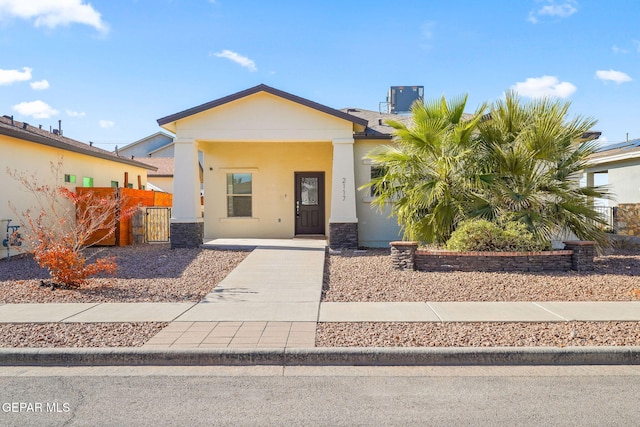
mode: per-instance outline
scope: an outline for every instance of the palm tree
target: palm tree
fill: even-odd
[[[382,166],[384,172],[364,187],[374,187],[376,195],[373,204],[384,210],[386,204],[392,203],[392,215],[396,216],[406,239],[440,244],[445,242],[460,221],[465,218],[468,205],[471,199],[465,196],[468,192],[470,175],[466,165],[473,150],[476,128],[486,108],[483,104],[472,115],[464,114],[468,96],[466,95],[449,101],[443,98],[429,102],[415,102],[411,109],[412,119],[409,125],[394,120],[386,122],[395,129],[394,144],[380,147],[367,156],[376,164]]]
[[[444,244],[461,221],[471,218],[485,218],[495,222],[516,221],[525,224],[539,242],[547,242],[561,233],[572,232],[582,240],[593,240],[602,245],[606,242],[606,234],[602,230],[603,219],[591,204],[594,197],[603,197],[596,187],[580,186],[580,178],[588,157],[596,148],[595,141],[581,139],[595,124],[594,120],[580,117],[568,119],[569,102],[545,99],[525,103],[513,92],[508,92],[503,100],[495,102],[485,116],[486,106],[481,104],[472,115],[464,114],[467,95],[448,101],[444,98],[411,106],[412,119],[408,126],[398,121],[387,122],[395,129],[393,144],[380,147],[369,154],[369,158],[385,171],[364,187],[373,187],[376,195],[373,204],[383,210],[387,204],[392,203],[391,215],[396,215],[406,239],[438,244]]]
[[[602,230],[605,221],[592,205],[593,197],[603,197],[598,187],[580,186],[580,179],[589,155],[597,148],[596,141],[582,138],[596,124],[595,120],[579,116],[572,119],[568,118],[570,103],[546,98],[523,102],[515,92],[507,92],[504,100],[496,101],[490,110],[490,119],[482,121],[478,127],[479,133],[476,162],[477,173],[484,178],[477,194],[481,194],[480,202],[469,216],[480,216],[491,220],[504,219],[515,220],[526,224],[530,231],[541,241],[549,241],[555,236],[572,233],[582,240],[594,240],[601,246],[607,242],[606,234]]]

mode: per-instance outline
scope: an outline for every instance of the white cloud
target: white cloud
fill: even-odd
[[[0,85],[9,85],[21,81],[29,81],[32,77],[31,73],[32,69],[27,67],[23,67],[23,71],[15,70],[8,70],[0,69]]]
[[[44,90],[49,88],[50,86],[49,82],[46,80],[40,80],[42,81],[31,82],[30,85],[32,89],[37,90]]]
[[[572,94],[577,90],[576,86],[569,82],[560,82],[557,77],[551,76],[543,76],[538,78],[528,78],[523,82],[519,82],[510,88],[517,92],[522,96],[532,98],[539,98],[547,96],[552,97],[566,98]]]
[[[628,52],[629,51],[623,48],[618,47],[617,45],[613,45],[612,48],[611,48],[614,53],[619,54],[617,53],[623,54],[627,54]]]
[[[0,0],[0,16],[14,17],[23,19],[34,20],[34,26],[39,27],[44,26],[52,29],[60,25],[65,26],[74,23],[84,24],[93,27],[97,30],[104,33],[108,32],[108,26],[101,18],[101,14],[93,8],[91,4],[85,4],[83,0]]]
[[[112,128],[115,126],[115,122],[108,120],[99,120],[99,126],[102,128]]]
[[[528,18],[528,21],[534,23],[538,23],[540,18],[548,16],[553,17],[565,18],[570,16],[577,12],[577,0],[567,0],[559,3],[555,0],[545,0],[545,4],[541,7],[539,9],[530,11]]]
[[[78,112],[67,109],[65,111],[68,116],[73,117],[83,117],[86,115],[85,112]]]
[[[54,109],[50,106],[41,100],[29,102],[22,102],[12,107],[12,109],[25,116],[29,116],[35,118],[49,118],[58,114],[58,111]]]
[[[633,80],[629,75],[623,72],[610,69],[611,70],[600,70],[596,71],[596,77],[601,80],[606,81],[612,81],[619,84],[625,82],[629,82]]]
[[[226,49],[218,53],[209,54],[217,57],[224,58],[228,59],[248,69],[252,72],[258,71],[254,61],[245,56],[239,54],[235,52]]]

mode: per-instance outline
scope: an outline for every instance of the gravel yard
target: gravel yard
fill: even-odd
[[[366,251],[352,251],[344,250],[339,254],[330,255],[326,264],[323,294],[323,301],[332,302],[400,302],[507,301],[632,301],[640,299],[640,254],[630,252],[607,255],[595,258],[595,272],[512,273],[446,272],[429,272],[399,271],[392,268],[389,251],[385,249],[371,249]]]
[[[477,273],[457,272],[439,273],[399,271],[392,269],[388,250],[344,251],[327,256],[322,301],[339,302],[504,301],[635,301],[640,299],[640,254],[620,252],[595,258],[595,272],[585,273]],[[97,249],[116,257],[119,267],[117,276],[92,279],[88,289],[76,290],[50,289],[39,284],[49,276],[30,257],[22,256],[0,261],[0,303],[95,302],[169,302],[198,301],[211,290],[238,264],[247,256],[248,252],[189,249],[172,250],[166,245],[144,245],[131,247]],[[474,323],[324,323],[317,325],[316,346],[395,346],[399,347],[414,346],[521,346],[640,345],[640,322],[564,322],[512,323],[496,322]],[[101,347],[140,346],[164,327],[166,323],[81,323],[0,324],[0,347]]]
[[[316,346],[321,347],[473,347],[574,346],[640,346],[640,322],[539,322],[533,323],[515,322],[511,323],[501,322],[467,323],[454,322],[450,323],[383,323],[364,322],[360,323],[324,323],[318,324],[316,336]]]
[[[151,322],[143,323],[23,323],[15,324],[0,323],[0,347],[28,347],[32,348],[71,347],[140,347],[169,323]]]
[[[100,251],[100,256],[115,256],[119,268],[115,277],[92,278],[87,289],[76,290],[54,289],[40,286],[41,280],[48,280],[48,273],[44,270],[40,269],[30,256],[12,257],[10,261],[0,259],[0,303],[38,303],[105,302],[174,302],[199,301],[210,291],[247,256],[249,252],[194,249],[172,249],[166,244],[97,248],[88,250],[88,255]]]
[[[170,249],[168,244],[89,249],[87,253],[92,255],[100,250],[100,256],[115,256],[119,269],[115,276],[91,279],[88,288],[79,290],[52,289],[40,286],[41,280],[48,280],[48,272],[40,269],[30,256],[20,256],[7,260],[0,260],[0,303],[139,302],[172,302],[199,301],[247,256],[249,252],[193,249]],[[141,346],[168,324],[158,322],[137,323],[0,323],[0,347],[106,347]]]
[[[422,272],[398,271],[392,268],[388,250],[377,249],[364,251],[344,251],[329,256],[326,263],[323,301],[331,302],[517,301],[635,301],[640,299],[640,253],[620,252],[595,258],[595,272],[537,273]],[[320,347],[377,347],[392,346],[396,347],[527,346],[601,346],[640,345],[640,322],[557,322],[513,323],[495,322],[473,323],[384,323],[362,322],[358,323],[320,323],[317,328],[316,345]]]

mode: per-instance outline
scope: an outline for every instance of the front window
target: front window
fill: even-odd
[[[386,171],[386,168],[382,166],[378,166],[372,165],[370,175],[371,180],[379,178],[385,175]],[[371,197],[377,197],[380,192],[380,188],[383,183],[379,183],[377,184],[371,185],[370,189],[371,193],[370,192]]]
[[[94,184],[93,179],[92,177],[84,177],[83,180],[83,187],[93,187]]]
[[[252,217],[252,173],[227,173],[227,217]]]

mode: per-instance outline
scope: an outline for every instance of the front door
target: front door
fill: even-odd
[[[325,231],[324,216],[325,218],[324,195],[324,172],[295,172],[295,213],[296,217],[295,226],[295,234],[317,234],[324,235]]]

